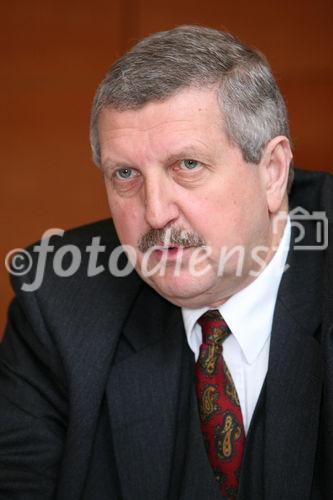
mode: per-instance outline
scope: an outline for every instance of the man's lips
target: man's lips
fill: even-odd
[[[158,258],[166,258],[169,260],[175,259],[179,256],[184,254],[187,251],[193,247],[187,246],[188,247],[180,246],[170,246],[156,245],[153,250],[152,255],[154,255]]]
[[[154,250],[161,251],[169,251],[182,250],[191,247],[186,247],[171,245],[166,246],[162,245],[155,245],[154,248]]]

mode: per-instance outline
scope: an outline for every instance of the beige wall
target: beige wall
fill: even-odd
[[[88,141],[88,122],[90,103],[97,84],[112,62],[137,39],[151,32],[185,23],[196,23],[225,28],[250,44],[261,49],[268,57],[287,101],[294,143],[296,164],[302,167],[333,171],[331,155],[333,71],[332,3],[328,0],[287,0],[277,1],[171,0],[162,3],[151,0],[97,0],[93,1],[37,0],[13,0],[1,6],[1,79],[2,93],[1,132],[2,156],[0,193],[2,208],[0,212],[1,233],[0,250],[2,264],[0,270],[1,299],[0,304],[0,326],[4,326],[6,310],[12,294],[3,261],[8,251],[39,239],[44,231],[51,227],[67,228],[107,216],[108,211],[101,178],[97,170],[91,163]]]

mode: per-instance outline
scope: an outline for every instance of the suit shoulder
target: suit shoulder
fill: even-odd
[[[111,219],[107,219],[75,228],[66,231],[53,229],[43,235],[43,239],[25,249],[30,263],[28,272],[19,276],[11,275],[12,284],[18,298],[25,303],[38,302],[46,318],[56,315],[64,321],[66,310],[69,316],[75,315],[79,311],[90,312],[93,318],[92,304],[102,304],[106,307],[115,309],[130,303],[142,283],[122,249]]]
[[[108,218],[64,230],[56,228],[52,228],[43,234],[52,239],[52,243],[58,247],[67,244],[82,246],[86,244],[94,238],[98,238],[102,241],[111,246],[116,246],[120,244],[118,237],[115,230],[113,222],[111,218]],[[39,241],[27,246],[27,251],[32,250],[35,245],[40,243]]]
[[[10,277],[15,290],[17,287],[17,283],[30,282],[38,274],[43,273],[43,282],[56,275],[62,278],[71,278],[76,274],[79,280],[84,279],[84,270],[93,277],[100,273],[87,270],[92,257],[96,264],[102,261],[105,266],[109,257],[113,250],[121,246],[115,230],[112,220],[109,218],[95,222],[72,228],[66,230],[59,228],[51,228],[45,231],[40,240],[33,243],[26,247],[23,251],[26,255],[29,262],[29,271],[20,273],[12,272]],[[67,279],[66,285],[70,284],[71,280]]]

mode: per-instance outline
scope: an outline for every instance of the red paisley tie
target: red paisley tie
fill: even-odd
[[[241,410],[237,393],[233,380],[222,355],[222,342],[232,333],[218,310],[208,310],[198,321],[202,329],[203,339],[200,349],[199,359],[196,365],[196,388],[198,400],[202,431],[210,463],[220,486],[220,490],[223,498],[232,500],[237,497],[239,474],[242,460],[245,441],[245,436]]]

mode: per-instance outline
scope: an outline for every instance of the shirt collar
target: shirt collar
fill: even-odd
[[[277,251],[267,266],[252,283],[231,297],[223,305],[218,308],[231,330],[243,353],[247,363],[252,364],[259,354],[270,336],[272,326],[274,310],[279,286],[284,270],[290,243],[290,222],[289,217]],[[209,309],[208,307],[197,309],[182,308],[183,321],[189,345],[193,352],[198,352],[202,339],[201,330],[199,335],[194,334],[197,321],[201,315]]]

